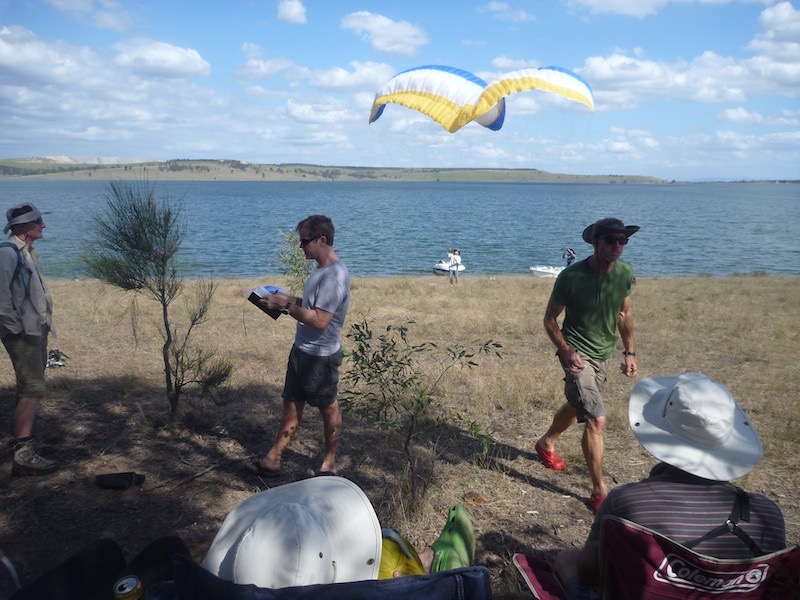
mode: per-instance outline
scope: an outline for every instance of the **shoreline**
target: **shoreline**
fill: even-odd
[[[84,180],[101,179],[167,181],[345,181],[383,182],[392,181],[404,182],[419,181],[503,183],[668,183],[655,177],[635,175],[588,175],[564,173],[552,173],[535,169],[490,169],[417,168],[331,166],[303,164],[260,164],[234,160],[178,160],[102,165],[48,161],[44,159],[0,159],[0,179],[29,180]]]

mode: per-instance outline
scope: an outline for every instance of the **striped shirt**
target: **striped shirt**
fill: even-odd
[[[698,539],[725,522],[729,518],[736,499],[736,488],[732,483],[706,480],[661,463],[655,467],[647,479],[613,489],[606,498],[596,516],[584,549],[595,561],[595,566],[599,569],[599,545],[600,525],[604,517],[610,515],[621,517],[658,532],[682,544]],[[750,505],[750,522],[739,522],[739,527],[748,534],[765,554],[787,547],[783,514],[776,504],[760,494],[748,494]],[[734,534],[726,533],[692,547],[695,552],[719,558],[730,559],[750,558],[751,554],[747,546]]]

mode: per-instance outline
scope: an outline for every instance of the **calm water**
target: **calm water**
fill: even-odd
[[[625,250],[624,258],[632,263],[638,276],[730,275],[760,272],[778,275],[800,276],[800,185],[742,184],[699,184],[643,185],[343,182],[156,182],[157,193],[182,207],[187,229],[182,251],[183,273],[190,277],[257,277],[278,271],[272,264],[279,242],[278,231],[292,230],[300,219],[315,212],[329,215],[337,228],[335,246],[355,276],[418,275],[428,273],[449,246],[460,247],[467,274],[527,274],[534,264],[561,265],[561,246],[575,247],[580,259],[592,251],[579,237],[586,224],[610,215],[642,227]],[[21,201],[31,201],[47,212],[45,238],[37,243],[44,273],[52,278],[81,275],[81,254],[91,239],[91,215],[105,207],[108,181],[39,181],[1,180],[0,205],[3,210]]]

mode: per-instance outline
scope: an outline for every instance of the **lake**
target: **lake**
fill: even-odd
[[[591,253],[591,247],[580,239],[585,225],[610,215],[641,227],[626,248],[623,258],[632,263],[638,277],[750,274],[800,276],[800,184],[666,184],[662,185],[501,183],[170,181],[150,183],[158,195],[181,208],[187,230],[181,252],[181,269],[186,277],[255,278],[278,271],[273,262],[280,242],[279,231],[293,230],[300,218],[317,213],[330,215],[336,228],[335,247],[354,276],[413,276],[431,273],[433,264],[445,255],[449,246],[460,248],[467,275],[530,274],[529,267],[537,264],[562,265],[561,247],[572,246],[580,259]],[[3,209],[28,200],[47,214],[45,238],[37,242],[44,274],[50,277],[80,277],[83,267],[81,256],[93,239],[92,216],[105,208],[109,181],[33,180],[0,180],[0,205]]]

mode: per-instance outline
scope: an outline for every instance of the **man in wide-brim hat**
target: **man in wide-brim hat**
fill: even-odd
[[[602,395],[612,359],[618,343],[617,329],[623,342],[621,372],[631,378],[637,370],[633,331],[633,317],[630,296],[634,279],[632,265],[619,260],[629,238],[641,228],[634,225],[626,225],[618,218],[603,218],[586,227],[581,235],[585,241],[593,246],[593,255],[565,267],[556,280],[544,315],[544,328],[555,346],[564,374],[566,403],[557,411],[547,432],[536,441],[535,450],[546,467],[558,471],[564,470],[567,465],[554,449],[559,436],[575,422],[584,423],[582,448],[592,486],[587,504],[596,513],[609,491],[602,474],[603,454],[603,433],[607,414]],[[561,327],[557,319],[565,310],[566,314]]]
[[[31,203],[22,203],[7,210],[4,231],[11,234],[0,250],[0,337],[13,365],[16,378],[14,425],[15,442],[12,476],[26,476],[47,475],[60,469],[57,462],[41,456],[37,450],[34,437],[34,423],[40,401],[45,395],[45,381],[44,372],[47,359],[48,336],[52,326],[52,299],[38,269],[36,252],[33,247],[35,241],[42,238],[45,225],[42,212]]]

